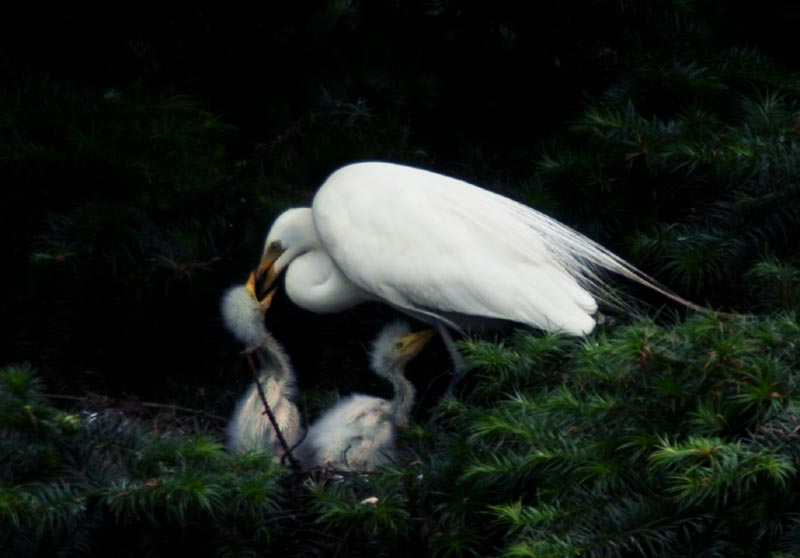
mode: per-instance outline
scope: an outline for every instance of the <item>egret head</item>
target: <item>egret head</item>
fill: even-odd
[[[294,208],[283,212],[274,222],[267,236],[261,260],[258,266],[251,276],[254,284],[254,293],[259,300],[265,296],[277,278],[290,262],[303,253],[319,246],[319,240],[316,233],[310,208]]]
[[[370,358],[371,368],[378,374],[385,377],[389,377],[401,369],[420,352],[423,347],[434,335],[434,330],[426,330],[412,333],[408,324],[403,322],[395,322],[384,327],[380,332],[371,345]]]

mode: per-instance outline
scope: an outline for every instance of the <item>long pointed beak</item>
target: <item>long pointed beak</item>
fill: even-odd
[[[253,293],[256,299],[260,301],[266,296],[268,291],[275,281],[276,277],[274,269],[274,264],[279,254],[274,256],[265,255],[258,267],[250,276],[253,281]]]

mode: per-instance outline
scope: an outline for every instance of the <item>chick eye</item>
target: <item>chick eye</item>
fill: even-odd
[[[403,342],[398,342],[396,343],[395,344],[395,349],[397,350],[401,350],[404,346]]]

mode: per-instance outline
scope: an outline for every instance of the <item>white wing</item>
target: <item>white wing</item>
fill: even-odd
[[[359,287],[401,309],[446,319],[454,314],[509,320],[548,330],[558,330],[577,335],[588,333],[594,326],[593,313],[598,309],[593,296],[578,283],[594,278],[588,261],[630,276],[631,267],[591,241],[545,215],[506,198],[458,180],[422,170],[388,163],[361,163],[338,169],[321,187],[312,204],[313,220],[323,245],[341,271]]]

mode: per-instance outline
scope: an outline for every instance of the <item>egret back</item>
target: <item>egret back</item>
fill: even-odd
[[[347,279],[363,290],[412,315],[426,316],[458,328],[461,316],[515,321],[541,329],[582,336],[594,329],[597,306],[594,294],[605,290],[602,272],[617,273],[692,309],[703,309],[674,293],[604,247],[545,214],[517,202],[458,179],[407,166],[380,162],[367,162],[346,166],[333,173],[317,192],[312,205],[313,218],[322,245]]]
[[[558,246],[558,238],[573,239],[573,232],[541,214],[513,201],[459,180],[419,169],[387,163],[360,163],[339,169],[324,183],[313,200],[312,213],[323,246],[339,269],[353,284],[402,310],[439,319],[458,327],[458,315],[515,321],[546,330],[558,330],[577,335],[591,331],[597,306],[593,297],[580,283],[591,277],[590,269],[570,254],[575,248]]]

